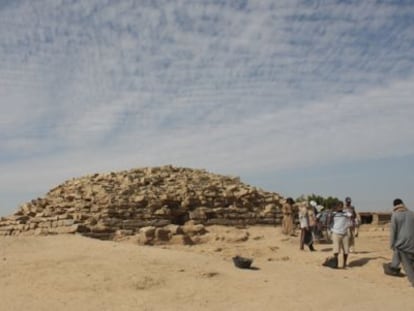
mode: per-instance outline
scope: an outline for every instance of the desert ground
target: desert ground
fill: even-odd
[[[280,227],[268,226],[254,226],[242,228],[215,226],[207,227],[208,233],[202,237],[197,245],[169,245],[147,246],[137,245],[133,238],[118,242],[97,240],[76,235],[61,235],[0,238],[0,310],[17,311],[26,310],[88,310],[92,311],[114,310],[281,310],[414,310],[414,289],[405,277],[391,277],[383,274],[382,264],[390,260],[391,254],[388,245],[388,227],[364,225],[356,242],[356,249],[350,255],[348,268],[335,270],[320,265],[332,252],[332,244],[315,244],[317,252],[300,251],[298,237],[287,237],[281,234]],[[236,254],[254,259],[252,269],[239,269],[234,266],[232,259]]]

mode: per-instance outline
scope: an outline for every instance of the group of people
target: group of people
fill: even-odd
[[[285,203],[282,208],[283,217],[282,226],[282,233],[288,235],[295,236],[296,226],[297,222],[300,229],[300,250],[304,250],[306,244],[310,251],[315,251],[314,244],[315,239],[319,240],[323,238],[333,243],[333,256],[323,264],[334,268],[338,268],[339,258],[339,254],[342,253],[342,267],[346,269],[349,252],[355,250],[355,239],[359,233],[360,218],[353,205],[350,197],[345,197],[345,204],[341,201],[332,209],[327,209],[317,205],[316,201],[302,202],[297,203],[291,198],[287,198]],[[414,287],[414,212],[408,210],[401,199],[395,199],[393,202],[393,212],[391,217],[390,232],[390,246],[393,251],[392,262],[384,264],[384,273],[391,276],[401,276],[401,264],[410,282]]]
[[[333,210],[325,208],[314,201],[307,202],[307,201],[296,204],[293,199],[289,197],[286,201],[282,208],[283,217],[282,224],[282,232],[287,235],[295,236],[296,224],[297,219],[300,230],[300,249],[303,250],[306,244],[310,251],[315,251],[314,244],[315,240],[321,241],[322,240],[333,241],[334,245],[334,251],[341,246],[346,254],[355,247],[355,237],[358,236],[359,219],[350,197],[345,198],[345,205],[340,201],[337,207]],[[336,258],[338,255],[335,251]]]

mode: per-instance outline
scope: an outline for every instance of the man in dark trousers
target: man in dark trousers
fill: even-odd
[[[389,275],[398,276],[400,275],[400,265],[401,263],[407,276],[407,277],[414,287],[414,213],[406,208],[406,207],[401,199],[395,199],[393,202],[393,211],[391,219],[390,232],[390,244],[393,254],[392,262],[388,264],[384,264],[384,272]]]

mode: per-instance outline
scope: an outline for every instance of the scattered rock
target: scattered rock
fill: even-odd
[[[204,272],[200,274],[202,275],[201,276],[205,278],[211,278],[216,276],[220,274],[217,272]]]

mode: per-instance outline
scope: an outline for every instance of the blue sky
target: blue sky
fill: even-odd
[[[314,193],[326,196],[352,197],[358,210],[389,210],[394,197],[400,197],[414,209],[414,1],[393,1],[199,0],[111,0],[68,0],[0,1],[0,215],[10,214],[22,203],[43,195],[50,189],[68,179],[94,173],[168,164],[205,169],[219,174],[240,176],[243,182],[288,196]]]

